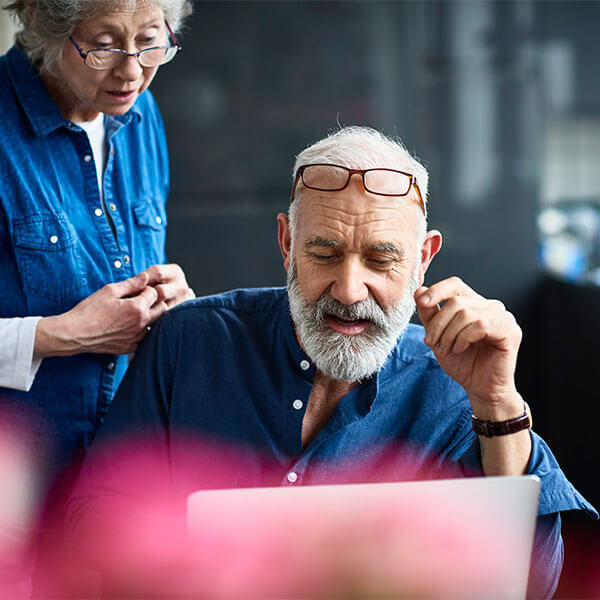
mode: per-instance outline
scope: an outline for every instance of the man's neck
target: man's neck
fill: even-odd
[[[342,398],[359,385],[359,382],[349,382],[335,379],[317,370],[314,375],[313,384],[306,412],[303,420],[302,433],[302,443],[305,448],[316,436],[329,419]]]
[[[360,385],[359,381],[352,382],[340,380],[326,375],[317,369],[313,379],[313,391],[316,389],[320,390],[326,397],[332,401],[335,399],[336,406],[340,399],[349,393],[353,389]]]

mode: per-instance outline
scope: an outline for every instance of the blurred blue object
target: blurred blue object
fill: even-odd
[[[542,210],[537,217],[540,240],[539,249],[539,259],[544,269],[568,281],[592,283],[600,286],[600,206],[592,203],[570,202],[557,204]]]

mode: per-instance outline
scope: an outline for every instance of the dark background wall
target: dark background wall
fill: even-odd
[[[427,164],[431,175],[430,222],[445,234],[445,250],[431,269],[431,280],[457,272],[484,292],[517,304],[536,274],[535,196],[537,184],[535,137],[540,124],[527,116],[533,105],[529,83],[536,65],[528,59],[521,33],[526,26],[520,5],[502,2],[198,2],[180,57],[161,71],[153,87],[164,114],[171,147],[173,180],[170,210],[169,254],[184,263],[195,290],[204,294],[240,285],[274,284],[284,281],[274,238],[275,213],[287,207],[293,158],[302,148],[341,124],[367,124],[399,136]]]
[[[294,154],[339,125],[365,124],[402,137],[430,171],[430,225],[442,231],[445,242],[428,275],[429,283],[456,273],[483,294],[502,299],[524,325],[525,341],[519,364],[519,385],[535,411],[536,429],[548,439],[567,474],[580,490],[599,506],[597,427],[600,395],[594,376],[599,355],[600,287],[563,284],[547,277],[538,265],[537,212],[554,199],[543,192],[548,138],[557,120],[600,116],[600,76],[598,72],[600,3],[574,1],[429,1],[277,2],[197,2],[187,31],[181,36],[184,49],[173,63],[161,69],[153,87],[166,123],[172,162],[172,190],[169,207],[168,251],[170,259],[181,264],[198,296],[236,287],[284,284],[284,276],[276,241],[276,213],[287,208]],[[588,544],[598,554],[598,528],[566,516],[567,544]],[[587,586],[576,566],[568,563],[559,597],[585,597]],[[592,168],[588,177],[600,178]]]

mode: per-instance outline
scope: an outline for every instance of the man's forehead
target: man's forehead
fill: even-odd
[[[366,192],[360,193],[343,191],[335,192],[325,192],[317,190],[303,189],[302,194],[302,199],[298,208],[298,214],[302,220],[314,223],[334,221],[338,220],[347,225],[354,225],[379,223],[379,227],[385,227],[388,223],[391,227],[400,222],[417,227],[417,221],[414,217],[418,214],[413,209],[414,202],[410,196],[393,197],[371,194]]]
[[[305,190],[298,211],[298,225],[305,244],[313,239],[328,240],[342,246],[359,240],[361,247],[387,244],[397,246],[405,246],[410,240],[414,239],[417,228],[417,213],[405,198],[336,193]]]

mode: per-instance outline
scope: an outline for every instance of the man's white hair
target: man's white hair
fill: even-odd
[[[293,181],[300,166],[318,163],[331,163],[356,169],[387,168],[405,171],[415,176],[425,207],[427,206],[428,174],[425,168],[406,148],[399,138],[391,138],[370,127],[356,126],[348,126],[337,131],[309,146],[297,155],[292,174]],[[304,189],[300,185],[291,201],[288,213],[293,246],[296,227],[298,210]],[[421,214],[420,229],[417,236],[418,241],[424,239],[426,228],[426,219]]]

